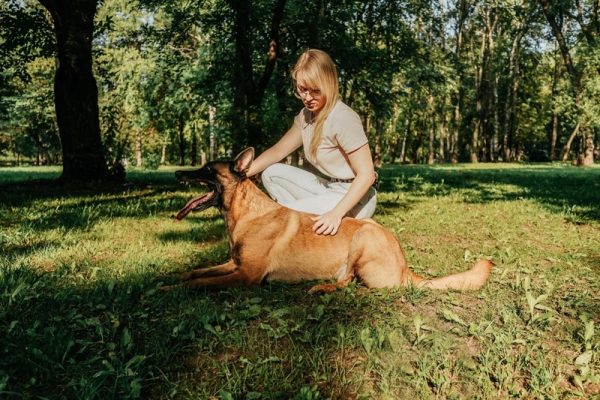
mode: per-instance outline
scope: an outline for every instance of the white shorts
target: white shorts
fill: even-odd
[[[321,215],[333,209],[349,190],[351,183],[343,182],[331,182],[303,169],[285,164],[278,163],[270,166],[262,172],[262,183],[269,194],[275,201],[288,208],[313,214]],[[360,219],[369,218],[374,214],[377,201],[376,191],[372,186],[367,193],[347,215]]]

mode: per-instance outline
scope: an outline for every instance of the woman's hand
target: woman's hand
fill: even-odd
[[[334,209],[320,216],[311,217],[313,221],[316,221],[313,227],[313,231],[318,234],[329,235],[335,235],[337,232],[341,223],[343,215],[341,215]]]

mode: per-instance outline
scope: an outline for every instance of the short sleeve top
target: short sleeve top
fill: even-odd
[[[341,101],[338,101],[325,121],[323,128],[323,138],[316,152],[316,160],[312,160],[309,154],[310,143],[314,129],[314,123],[311,112],[304,107],[293,121],[300,129],[302,136],[304,153],[308,160],[322,173],[332,178],[345,179],[355,178],[355,173],[352,169],[347,155],[368,143],[360,118],[357,113]]]

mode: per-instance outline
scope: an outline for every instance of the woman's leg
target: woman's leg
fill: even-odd
[[[262,182],[270,197],[279,203],[285,206],[299,199],[310,198],[327,193],[327,188],[325,185],[325,180],[303,169],[281,163],[277,163],[270,166],[262,172]]]
[[[321,215],[333,209],[345,195],[351,184],[347,183],[331,183],[305,170],[285,164],[278,163],[272,165],[263,171],[262,176],[263,185],[271,197],[279,203],[294,210]],[[370,188],[368,192],[347,215],[359,219],[369,218],[374,214],[376,206],[376,192],[374,188]]]

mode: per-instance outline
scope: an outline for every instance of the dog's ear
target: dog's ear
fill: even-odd
[[[250,147],[240,152],[234,160],[235,165],[234,170],[239,173],[243,173],[245,174],[248,170],[254,158],[254,148]]]

